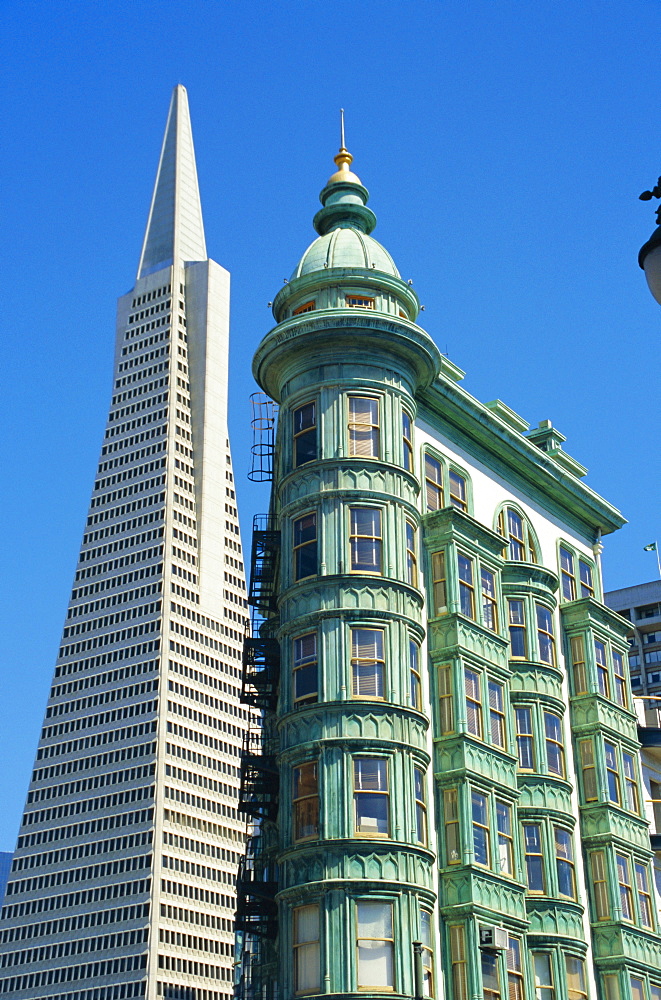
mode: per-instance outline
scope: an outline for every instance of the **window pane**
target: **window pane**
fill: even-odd
[[[565,955],[567,978],[568,994],[569,1000],[583,1000],[587,996],[584,963],[582,959],[567,955]]]
[[[374,398],[350,396],[349,401],[349,454],[364,457],[379,457],[379,423],[378,400]]]
[[[352,648],[352,680],[354,697],[376,698],[380,699],[384,698],[384,668],[383,641],[384,635],[383,630],[354,628],[351,630]]]
[[[466,479],[454,471],[450,469],[449,476],[450,496],[451,504],[461,510],[467,511],[466,486]]]
[[[474,856],[476,864],[488,866],[490,862],[489,855],[489,840],[488,819],[487,800],[485,796],[473,791],[471,800],[472,804],[473,836]]]
[[[545,892],[545,884],[542,848],[541,827],[537,824],[525,824],[523,828],[526,860],[526,866],[528,889],[532,892]]]
[[[366,758],[354,758],[354,793],[356,816],[356,832],[372,836],[387,836],[389,831],[389,807],[387,789],[387,768],[385,760]]]
[[[365,508],[351,508],[351,570],[377,573],[381,573],[381,513],[379,509]]]
[[[298,467],[317,458],[316,403],[311,401],[293,412],[294,447],[294,466]]]
[[[509,616],[509,628],[511,648],[511,655],[515,658],[526,658],[525,620],[524,613],[524,602],[520,600],[511,600],[508,602]]]
[[[313,575],[317,573],[317,550],[316,513],[311,513],[294,521],[293,528],[294,556],[294,579],[298,580]]]
[[[314,992],[320,988],[321,979],[320,975],[319,912],[319,905],[310,905],[294,909],[294,983],[296,993]]]
[[[318,781],[317,762],[311,762],[293,768],[294,839],[299,840],[318,836],[319,830],[318,822],[319,816]]]
[[[439,510],[443,505],[442,470],[440,462],[439,462],[426,453],[425,458],[426,502],[427,511]]]
[[[523,707],[521,708],[516,708],[515,713],[517,733],[517,744],[519,763],[520,769],[530,770],[534,770],[533,732],[532,727],[532,714],[531,709]]]
[[[301,704],[316,702],[318,695],[317,668],[316,639],[316,633],[310,633],[294,640],[294,703]]]
[[[545,953],[533,953],[533,959],[535,983],[536,1000],[554,1000],[555,994],[551,960],[550,954]]]
[[[357,970],[357,986],[362,987],[394,987],[392,905],[387,903],[360,901],[357,905],[357,949],[358,953]]]

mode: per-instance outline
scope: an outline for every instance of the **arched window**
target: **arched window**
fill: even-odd
[[[523,561],[535,563],[539,563],[539,546],[532,527],[524,514],[515,507],[506,505],[499,512],[497,518],[497,531],[506,541],[505,555],[508,560]]]

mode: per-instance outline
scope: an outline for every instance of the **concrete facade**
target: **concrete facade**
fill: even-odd
[[[232,995],[235,876],[244,847],[245,820],[238,812],[239,762],[250,711],[240,705],[241,648],[247,620],[243,559],[227,426],[227,365],[229,326],[229,273],[207,258],[186,90],[178,85],[173,93],[135,288],[118,302],[113,394],[65,626],[0,923],[0,994],[34,1000],[117,1000],[121,998],[229,1000]]]

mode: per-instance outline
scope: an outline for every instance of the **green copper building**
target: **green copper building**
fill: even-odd
[[[279,407],[269,513],[255,519],[250,599],[259,614],[244,656],[243,699],[263,711],[263,725],[246,735],[240,803],[253,832],[239,877],[237,995],[244,1000],[291,1000],[296,997],[445,997],[452,1000],[661,1000],[661,943],[649,832],[642,795],[639,734],[625,662],[627,623],[602,603],[601,537],[624,524],[621,514],[581,481],[587,471],[561,448],[565,437],[546,420],[535,430],[500,400],[482,404],[461,388],[462,375],[418,324],[419,299],[386,250],[371,236],[376,220],[343,142],[314,220],[317,237],[272,303],[276,324],[257,348],[253,370],[262,391]]]

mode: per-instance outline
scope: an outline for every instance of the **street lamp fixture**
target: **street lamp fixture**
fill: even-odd
[[[638,257],[639,266],[644,270],[648,285],[653,296],[657,302],[661,305],[661,207],[658,207],[656,214],[657,227],[647,242],[641,247]],[[639,199],[645,201],[651,200],[652,198],[661,199],[661,176],[655,186],[650,190],[645,191],[640,194]]]

